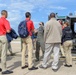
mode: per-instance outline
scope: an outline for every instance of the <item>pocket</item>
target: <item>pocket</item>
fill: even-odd
[[[28,43],[32,43],[32,40],[30,35],[28,38],[27,36],[26,42]]]
[[[2,36],[2,43],[7,43],[7,39],[6,36]]]

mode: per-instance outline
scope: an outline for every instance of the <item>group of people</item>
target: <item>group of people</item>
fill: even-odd
[[[51,52],[53,51],[54,56],[53,57],[52,68],[53,70],[57,70],[58,68],[59,58],[60,46],[63,46],[63,50],[65,50],[64,53],[65,51],[65,56],[66,60],[65,65],[67,67],[72,67],[72,57],[71,53],[72,43],[73,36],[72,38],[72,31],[70,27],[68,22],[66,21],[64,25],[64,28],[61,24],[61,22],[57,21],[55,17],[55,13],[51,13],[50,15],[50,19],[45,25],[45,27],[43,22],[41,22],[39,24],[39,28],[37,29],[35,29],[33,22],[31,19],[31,14],[30,12],[26,12],[25,15],[26,19],[25,19],[27,22],[27,29],[29,33],[29,35],[25,38],[21,38],[22,42],[22,51],[21,49],[22,54],[20,55],[22,55],[21,60],[21,68],[23,69],[28,68],[28,70],[36,70],[39,68],[34,66],[32,55],[33,57],[33,44],[32,37],[31,37],[33,34],[36,35],[36,49],[35,54],[36,58],[36,62],[39,61],[40,56],[39,58],[39,56],[40,46],[42,51],[42,56],[43,60],[41,65],[39,67],[43,69],[46,69],[47,68],[49,63],[47,62],[50,60]],[[6,65],[7,50],[8,44],[6,36],[6,34],[11,32],[11,29],[9,21],[7,20],[6,19],[8,15],[8,12],[6,10],[2,10],[1,12],[0,25],[0,44],[1,58],[2,74],[8,74],[13,73],[13,71],[7,70]],[[28,64],[26,63],[26,59],[25,54],[26,56],[26,50],[28,50]]]

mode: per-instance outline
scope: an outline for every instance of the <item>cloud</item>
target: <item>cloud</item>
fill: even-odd
[[[68,9],[66,7],[60,6],[50,6],[51,9],[63,10]]]
[[[53,1],[41,0],[28,0],[24,1],[20,0],[17,0],[17,2],[13,0],[10,1],[12,2],[8,5],[7,9],[9,10],[9,18],[8,18],[11,23],[15,22],[15,24],[18,24],[19,21],[24,20],[22,19],[24,15],[24,14],[26,11],[30,11],[31,13],[36,12],[37,9],[39,12],[43,11],[48,12],[46,11],[50,12],[48,11],[55,9],[60,10],[64,10],[68,8],[61,6],[53,6],[55,5],[52,6]],[[34,23],[36,26],[39,22],[35,20]],[[47,13],[46,12],[46,14],[47,14]],[[44,18],[44,17],[43,16],[43,18]]]
[[[19,10],[12,10],[8,12],[9,16],[8,14],[8,20],[10,21],[11,27],[15,29],[17,32],[18,26],[21,20],[22,22],[23,18],[22,20],[23,15],[22,17],[19,11]]]
[[[36,28],[40,27],[38,26],[39,22],[35,21],[34,22],[35,29]]]
[[[4,4],[0,4],[0,7],[6,7],[8,5]]]
[[[34,8],[34,5],[25,1],[20,2],[20,1],[17,2],[11,3],[9,8],[8,6],[8,9],[13,9],[23,11],[28,11],[32,12]]]
[[[24,19],[24,14],[27,10],[28,11],[32,13],[41,13],[39,14],[44,13],[44,16],[40,16],[44,19],[45,18],[45,14],[46,16],[48,12],[48,15],[50,11],[59,10],[65,10],[68,8],[61,6],[63,5],[57,6],[60,4],[57,4],[63,1],[59,0],[50,0],[52,1],[48,0],[8,0],[10,1],[6,0],[8,1],[4,4],[0,3],[0,7],[2,8],[3,6],[7,11],[8,9],[8,19],[13,27],[15,28],[16,24],[18,27],[19,22]],[[34,22],[35,27],[38,27],[38,24],[40,19],[38,20],[33,20]],[[68,0],[64,1],[62,2],[68,2],[66,1]],[[36,17],[36,14],[35,15]]]
[[[32,12],[31,13],[35,11],[38,10],[46,9],[45,8],[47,3],[46,2],[48,1],[44,0],[45,1],[41,0],[31,0],[33,1],[29,0],[27,1],[17,0],[17,2],[12,0],[11,1],[11,2],[8,6],[7,8],[9,12],[8,15],[9,13],[9,17],[8,18],[11,23],[14,23],[15,21],[15,24],[22,20],[23,20],[22,17],[23,17],[25,12],[28,11]],[[35,21],[34,22],[36,26],[39,22]],[[17,20],[18,22],[16,22]],[[37,9],[37,8],[38,8],[39,9]],[[37,10],[35,10],[35,9],[36,9]]]
[[[17,21],[21,19],[21,16],[19,11],[17,10],[12,10],[7,13],[9,14],[8,17],[9,21],[13,22],[17,20]]]
[[[23,17],[25,12],[27,11],[32,12],[33,12],[34,8],[34,5],[26,1],[18,0],[17,1],[17,2],[13,0],[11,0],[11,2],[8,6],[7,4],[8,7],[7,8],[9,16],[9,18],[8,16],[9,21],[13,23],[15,21],[17,21],[17,22],[22,20],[25,19]],[[16,23],[16,22],[15,22],[15,23]]]
[[[35,28],[38,28],[39,21],[35,20],[37,19],[32,19],[34,24]]]

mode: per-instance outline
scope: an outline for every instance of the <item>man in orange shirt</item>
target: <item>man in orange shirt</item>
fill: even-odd
[[[6,56],[7,52],[7,42],[6,33],[10,33],[11,28],[10,25],[9,21],[7,20],[6,19],[8,15],[7,11],[6,10],[2,10],[1,12],[1,16],[2,16],[0,19],[0,43],[1,47],[0,45],[1,56],[1,60],[2,70],[2,74],[9,74],[14,72],[12,71],[10,71],[6,69],[6,58],[7,54]]]

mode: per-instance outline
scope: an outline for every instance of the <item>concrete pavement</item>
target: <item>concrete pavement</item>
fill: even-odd
[[[12,45],[13,52],[17,54],[14,56],[8,56],[7,59],[7,67],[9,70],[13,70],[14,73],[8,75],[76,75],[76,59],[73,59],[73,67],[67,68],[69,67],[64,67],[64,62],[65,60],[64,59],[60,59],[59,66],[58,72],[57,70],[56,72],[52,70],[51,66],[50,64],[48,68],[44,70],[45,69],[41,69],[39,68],[38,70],[30,71],[29,72],[28,68],[24,69],[21,69],[21,50],[20,45],[21,47],[20,40],[16,40],[11,43]],[[35,62],[34,60],[35,65],[38,66],[40,65],[42,61],[38,62]],[[33,59],[35,59],[34,51],[35,52],[34,50],[33,55]],[[52,59],[48,62],[51,64],[52,60]],[[8,53],[9,55],[9,52]]]

